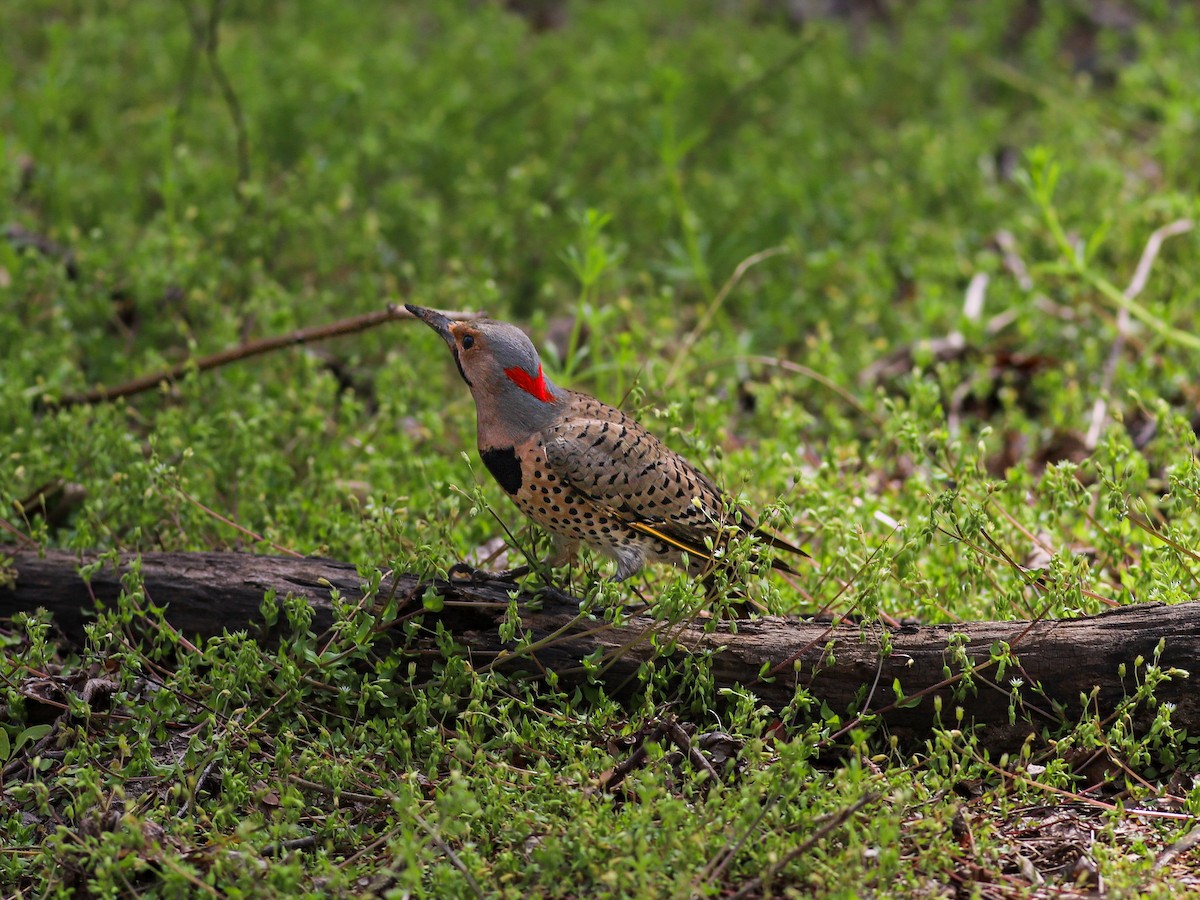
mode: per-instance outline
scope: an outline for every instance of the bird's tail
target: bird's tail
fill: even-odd
[[[650,523],[631,521],[628,526],[638,532],[652,536],[695,558],[712,561],[712,553],[696,537],[690,530],[678,528],[667,522]],[[806,559],[812,559],[806,551],[775,535],[760,529],[756,529],[748,533],[758,540],[774,549],[790,553]],[[798,576],[800,574],[780,558],[771,558],[771,569]]]

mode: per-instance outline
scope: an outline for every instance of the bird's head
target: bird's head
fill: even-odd
[[[533,429],[542,427],[552,419],[566,399],[566,392],[554,385],[545,377],[536,349],[525,333],[511,324],[490,320],[452,321],[437,311],[406,304],[406,308],[440,335],[450,349],[460,372],[472,392],[482,425],[486,418],[497,417],[506,430]]]

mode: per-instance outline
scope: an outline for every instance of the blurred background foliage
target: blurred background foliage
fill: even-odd
[[[1050,463],[1097,465],[1089,420],[1096,400],[1112,398],[1107,430],[1119,493],[1152,499],[1186,437],[1153,451],[1163,414],[1195,419],[1194,349],[1137,326],[1112,364],[1117,309],[1068,263],[1048,221],[1055,217],[1090,272],[1124,286],[1152,229],[1195,212],[1197,181],[1193,7],[1188,4],[890,4],[660,3],[341,5],[337,3],[22,3],[0,11],[0,116],[6,235],[0,326],[5,507],[41,539],[78,547],[214,547],[246,542],[190,500],[194,498],[264,537],[305,551],[376,563],[426,547],[445,564],[496,532],[452,486],[471,482],[456,448],[472,446],[470,399],[430,336],[400,325],[183,379],[168,390],[113,404],[47,412],[46,401],[240,343],[404,301],[487,312],[528,326],[554,370],[576,387],[628,405],[756,506],[783,500],[782,529],[807,538],[848,576],[897,523],[937,519],[935,498],[949,486],[965,519],[1006,476],[998,497],[1022,523],[1013,556],[1032,552],[1028,535],[1049,526],[1051,553],[1087,524],[1046,494],[1032,513],[1023,497]],[[1189,328],[1195,315],[1194,233],[1167,243],[1141,302],[1151,318]],[[58,516],[31,520],[50,486],[75,498]],[[928,568],[960,584],[960,546]],[[929,601],[945,610],[955,598],[893,596],[898,609]],[[514,518],[490,485],[483,499]],[[974,278],[981,305],[964,306]],[[996,608],[994,595],[963,615]]]

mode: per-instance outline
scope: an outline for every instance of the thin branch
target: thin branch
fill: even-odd
[[[879,799],[879,794],[869,792],[850,805],[837,812],[803,842],[770,867],[764,875],[754,878],[743,884],[733,896],[734,900],[760,895],[766,881],[770,880],[784,867],[797,858],[807,853],[834,830],[840,827],[865,806]]]
[[[1107,279],[1084,267],[1079,273],[1089,284],[1120,309],[1125,309],[1166,340],[1179,344],[1194,350],[1200,350],[1200,336],[1173,326],[1152,313],[1142,305],[1131,300],[1120,290]]]
[[[1062,798],[1112,813],[1128,816],[1135,816],[1183,821],[1187,821],[1194,818],[1190,813],[1116,805],[1090,797],[1082,793],[1069,791],[1028,777],[1016,771],[1009,771],[989,761],[978,754],[973,754],[974,758],[984,767],[990,770],[1002,778],[1018,781],[1031,788],[1037,789]]]
[[[263,535],[257,533],[243,526],[213,509],[197,499],[181,487],[176,484],[175,489],[183,498],[197,507],[205,513],[245,535],[258,542],[267,544],[278,551],[293,558],[303,559],[305,555],[270,540]]]
[[[989,284],[989,277],[986,272],[977,272],[971,279],[964,297],[963,316],[967,321],[978,321],[981,317],[985,302],[987,289]]]
[[[602,788],[607,792],[611,792],[622,783],[630,773],[644,764],[648,756],[648,744],[659,744],[667,734],[667,724],[659,723],[650,734],[645,736],[633,752],[623,761],[615,766],[607,773],[600,778]]]
[[[680,750],[687,756],[694,767],[705,773],[713,784],[720,784],[720,776],[712,765],[699,748],[693,745],[689,736],[673,717],[667,726],[667,732]]]
[[[1123,305],[1119,309],[1116,321],[1116,335],[1108,356],[1098,397],[1094,404],[1088,431],[1085,438],[1085,446],[1092,451],[1097,445],[1107,417],[1108,397],[1132,322],[1131,308]],[[1147,242],[1132,279],[1122,294],[1127,301],[1133,301],[1144,289],[1154,263],[1159,255],[1163,242],[1168,238],[1186,233],[1195,226],[1191,219],[1180,219],[1154,231]]]
[[[10,533],[21,543],[28,548],[38,548],[37,542],[19,530],[5,519],[0,518],[0,528]]]
[[[218,758],[214,755],[204,768],[196,782],[194,787],[189,795],[184,801],[179,810],[177,816],[181,821],[185,819],[189,808],[193,801],[197,798],[218,762]]]
[[[196,20],[188,0],[179,0],[191,36],[186,57],[181,68],[176,105],[171,121],[170,145],[173,148],[181,142],[181,124],[191,99],[197,66],[205,40],[205,33],[203,23]]]
[[[1035,285],[1022,258],[1019,253],[1017,242],[1012,232],[1002,228],[994,234],[994,239],[1001,252],[1004,266],[1014,278],[1022,290],[1028,292],[1033,290]]]
[[[309,835],[304,837],[268,844],[262,849],[261,854],[267,857],[279,856],[295,850],[309,849],[317,845],[320,839],[315,835]]]
[[[1160,854],[1153,865],[1152,871],[1158,871],[1165,867],[1176,857],[1191,850],[1200,843],[1200,825],[1193,828],[1185,835]]]
[[[395,320],[415,318],[407,310],[396,304],[390,304],[383,310],[341,320],[324,325],[300,329],[291,333],[252,341],[197,359],[190,359],[164,370],[136,378],[115,387],[100,387],[84,392],[47,400],[47,405],[59,408],[107,401],[140,393],[154,388],[163,382],[177,380],[193,370],[202,372],[288,347],[306,344],[330,338],[363,331]],[[460,312],[442,311],[449,318],[459,320],[477,319],[484,315],[479,312]]]
[[[758,89],[781,77],[808,53],[815,39],[814,33],[810,31],[790,50],[764,68],[761,73],[735,88],[727,94],[706,125],[704,133],[688,149],[680,160],[681,166],[686,166],[701,146],[709,149],[720,140],[734,136],[741,124],[754,118],[749,112],[753,106],[746,101]]]
[[[239,187],[250,180],[250,153],[248,133],[244,116],[239,100],[230,80],[221,65],[218,54],[219,46],[219,27],[221,14],[224,8],[225,0],[212,0],[207,26],[207,34],[204,43],[205,52],[209,67],[227,108],[235,131],[238,176],[237,183]]]
[[[809,378],[820,384],[839,397],[859,413],[881,428],[883,424],[882,419],[868,410],[863,404],[846,389],[823,374],[809,367],[784,359],[766,356],[747,356],[740,358],[745,362],[777,367]]]
[[[396,796],[386,791],[378,795],[373,795],[342,789],[337,789],[293,774],[288,776],[289,781],[299,786],[336,799],[342,799],[364,804],[383,805],[390,804],[396,800]]]
[[[431,841],[446,857],[449,861],[463,876],[468,886],[477,898],[483,898],[485,895],[480,885],[462,860],[442,837],[439,829],[425,819],[415,810],[410,810],[409,814],[414,820],[426,833]]]
[[[732,290],[750,268],[767,259],[787,252],[787,247],[777,246],[755,253],[740,262],[700,318],[695,326],[683,341],[663,382],[664,389],[673,384],[683,362],[702,333],[707,329],[713,318]]]
[[[1126,299],[1133,300],[1142,292],[1148,279],[1151,269],[1159,254],[1163,243],[1166,239],[1186,233],[1192,230],[1195,223],[1189,219],[1180,219],[1154,231],[1148,240],[1130,283],[1124,292]]]

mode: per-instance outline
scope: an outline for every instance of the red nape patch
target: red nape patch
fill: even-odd
[[[521,389],[543,402],[553,402],[556,398],[549,392],[540,362],[536,378],[532,377],[522,367],[513,367],[504,370],[508,378]]]

